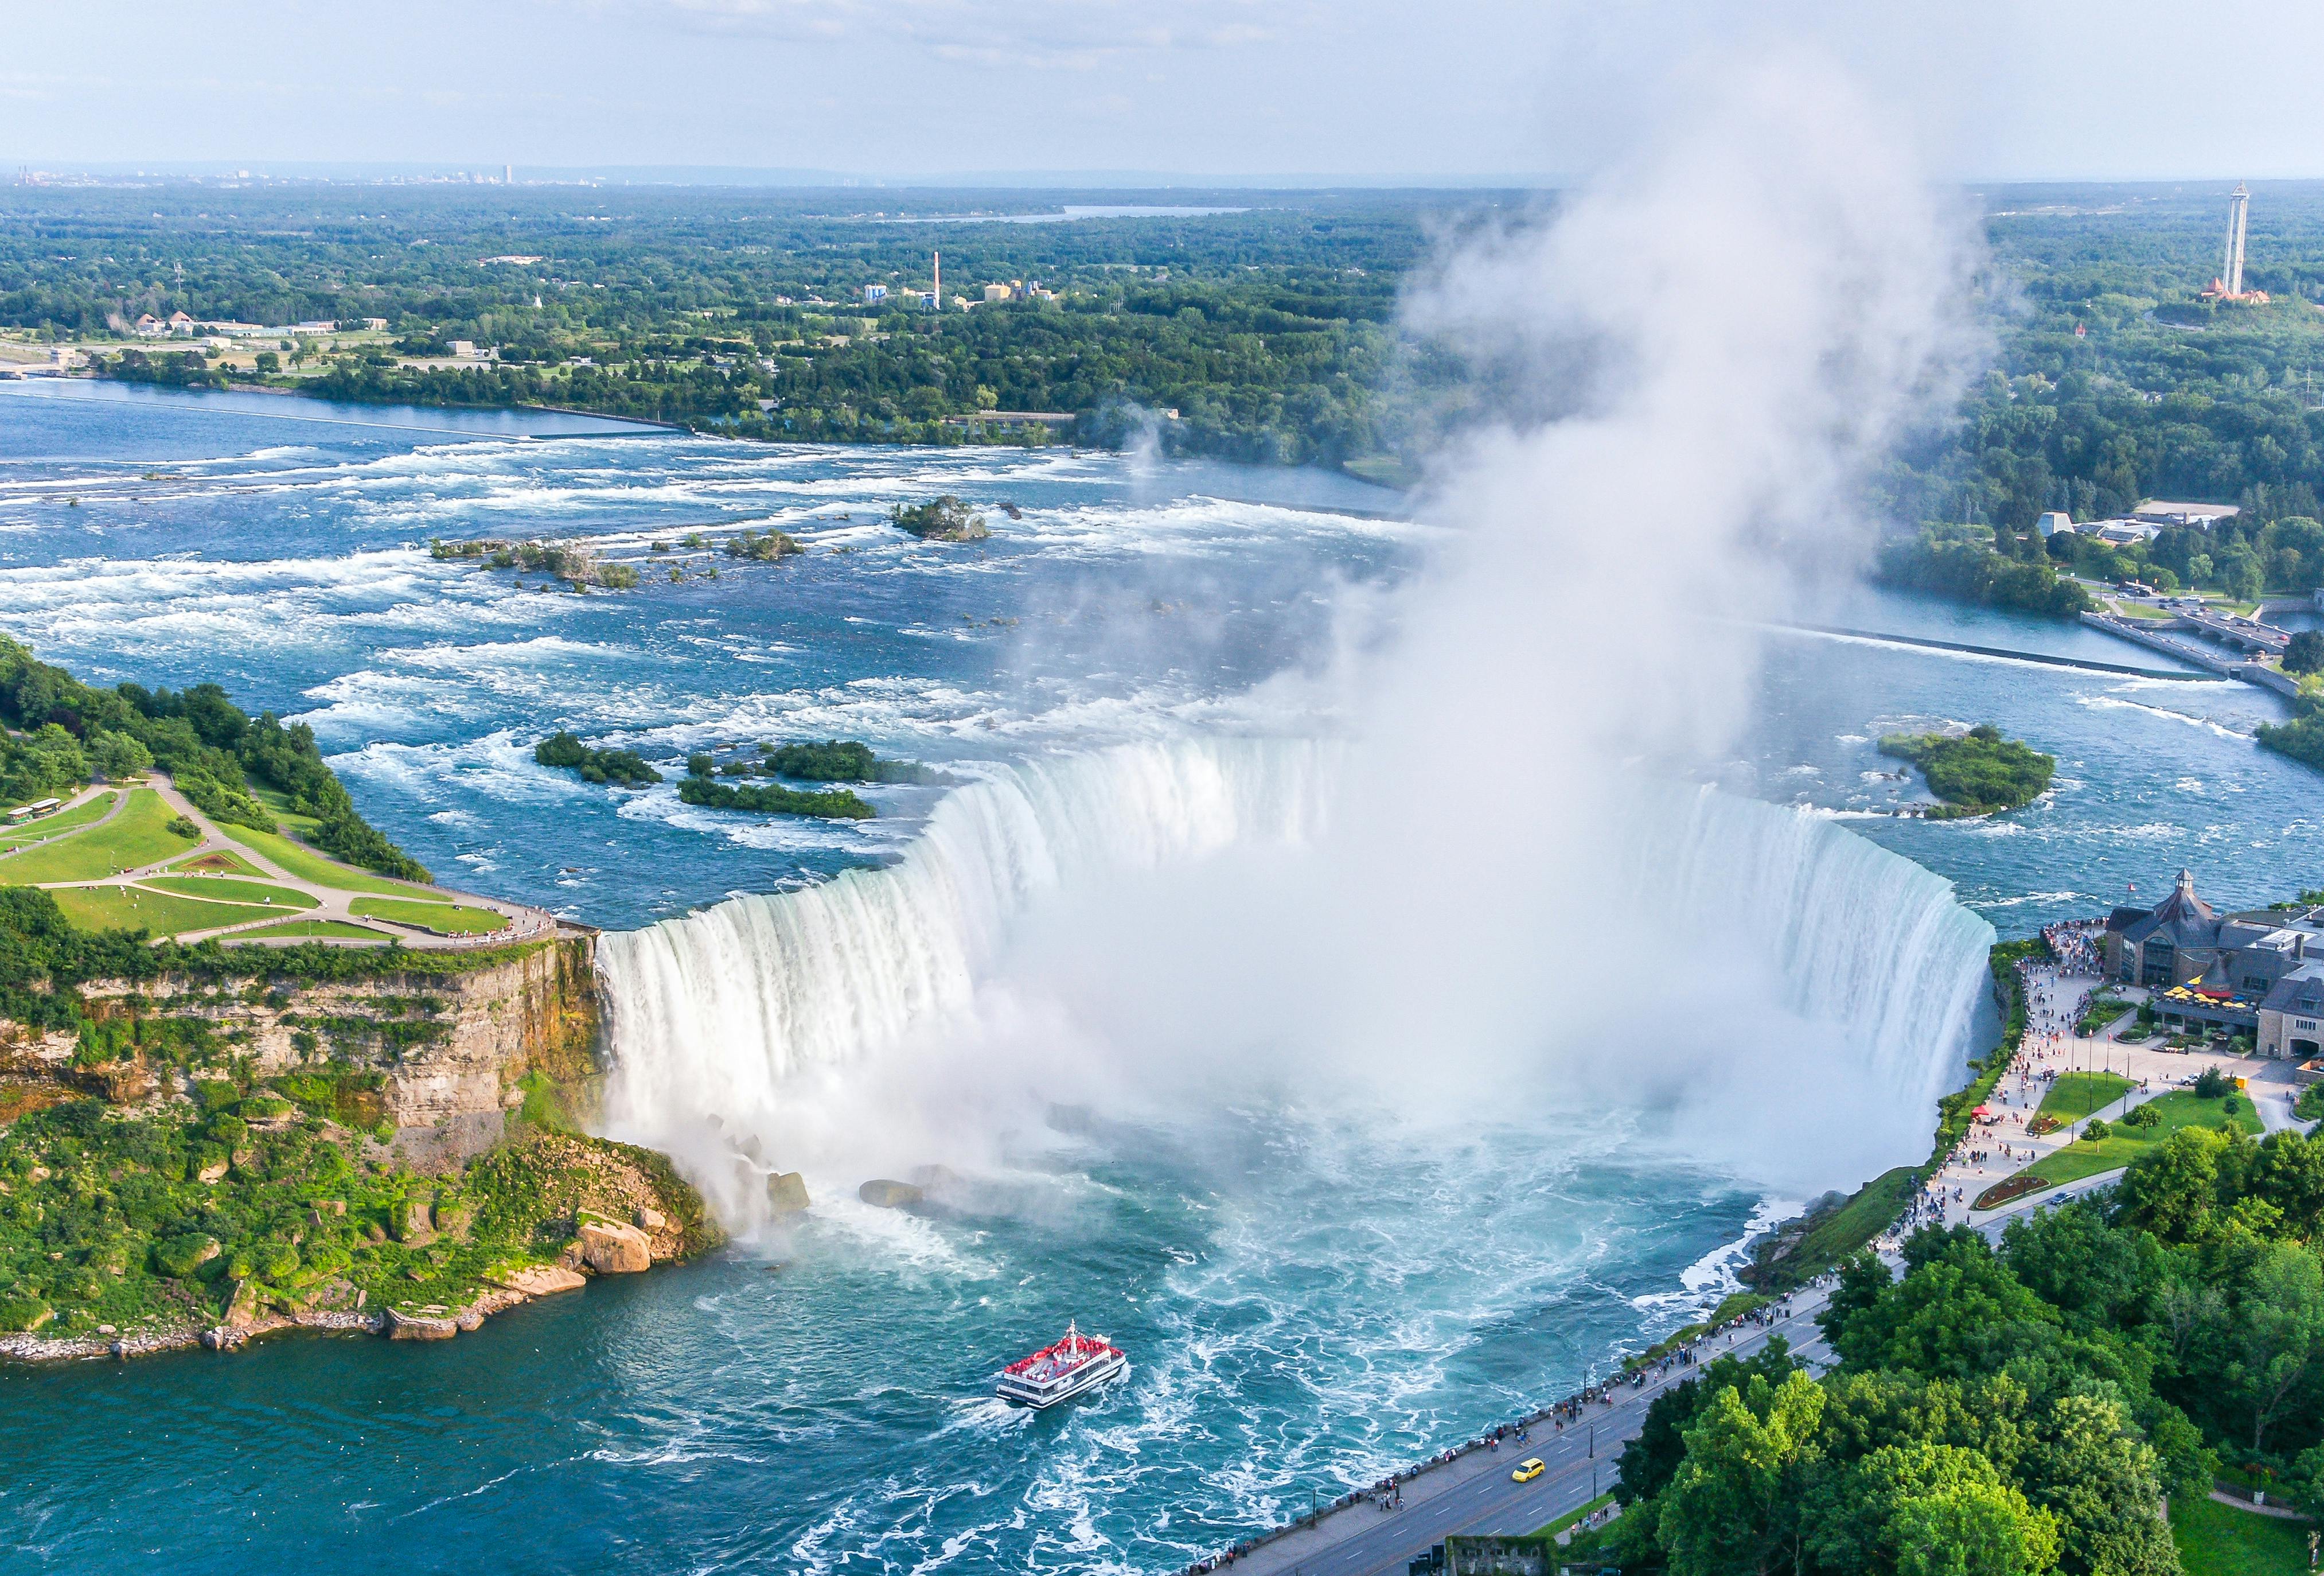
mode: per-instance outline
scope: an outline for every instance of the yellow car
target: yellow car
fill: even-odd
[[[1531,1458],[1521,1462],[1512,1472],[1512,1479],[1518,1483],[1529,1482],[1540,1477],[1545,1470],[1545,1463],[1539,1458]]]

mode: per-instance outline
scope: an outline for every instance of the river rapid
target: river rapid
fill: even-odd
[[[1986,943],[2196,871],[2207,894],[2243,903],[2316,885],[2315,777],[2251,744],[2277,703],[2242,685],[2137,679],[1828,635],[1771,635],[1752,742],[1702,787],[1662,784],[1607,839],[1639,877],[1620,952],[1540,961],[1540,991],[1563,1004],[1542,1043],[1412,1044],[1407,1072],[1337,1079],[1293,1059],[1267,1077],[1223,1075],[1239,1056],[1122,1028],[1098,1043],[1056,1032],[1088,963],[1090,895],[1148,894],[1185,870],[1297,848],[1329,810],[1330,728],[1285,712],[1279,677],[1322,658],[1338,610],[1408,578],[1432,544],[1390,495],[1343,478],[1054,450],[761,448],[563,417],[383,410],[74,385],[0,385],[0,628],[97,681],[225,682],[243,704],[309,722],[372,820],[440,876],[603,925],[619,1128],[678,1152],[741,1235],[710,1261],[527,1307],[441,1347],[299,1338],[254,1351],[0,1375],[0,1568],[225,1570],[378,1553],[436,1570],[489,1548],[540,1570],[1163,1571],[1574,1386],[1716,1300],[1741,1242],[1833,1177],[1767,1164],[1784,1113],[1741,1104],[1708,1124],[1701,1096],[1774,1086],[1822,1055],[1879,1117],[1853,1168],[1904,1160],[1970,1043]],[[659,756],[762,738],[852,737],[945,770],[950,785],[873,788],[881,819],[854,825],[766,821],[587,785],[530,762],[530,744],[556,726]],[[1871,746],[1882,730],[1989,719],[2060,756],[2056,791],[2024,812],[1975,824],[1895,817],[1917,794]],[[591,535],[614,554],[771,519],[812,551],[773,566],[690,555],[688,579],[589,597],[427,553],[429,537]],[[2144,665],[2153,660],[2075,628],[1863,592],[1817,623]],[[992,1367],[1056,1335],[1072,1317],[1130,1349],[1131,1376],[1089,1404],[1036,1416],[991,1399]],[[887,507],[951,490],[987,507],[991,542],[917,544],[882,523]],[[799,1224],[767,1223],[741,1131],[775,1164],[805,1168],[817,1207]],[[917,1215],[858,1205],[854,1182],[922,1162],[958,1173]],[[1741,960],[1691,997],[1653,962],[1655,944]],[[1142,1024],[1174,1024],[1205,980],[1167,980],[1137,1006]],[[1477,828],[1478,879],[1495,879],[1493,829]],[[1614,1099],[1608,1063],[1659,1097]]]

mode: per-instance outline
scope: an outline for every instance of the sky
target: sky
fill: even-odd
[[[558,169],[650,165],[776,169],[895,181],[1086,174],[1213,181],[1550,181],[1600,166],[1704,80],[1749,53],[1805,54],[1893,107],[1938,172],[1964,180],[2297,178],[2324,175],[2324,125],[2313,105],[2324,61],[2324,7],[2310,0],[2239,0],[2231,17],[2181,0],[1961,0],[1915,7],[1831,0],[0,0],[0,162],[39,168],[148,162],[359,162]]]

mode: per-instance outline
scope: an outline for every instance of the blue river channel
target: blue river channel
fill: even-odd
[[[503,1562],[530,1571],[1160,1571],[1473,1432],[1678,1325],[1725,1289],[1731,1248],[1770,1202],[1743,1181],[1631,1146],[1625,1116],[1512,1110],[1423,1131],[1295,1101],[1222,1111],[1200,1126],[1087,1116],[1067,1145],[1021,1158],[1041,1207],[833,1222],[518,1310],[447,1344],[293,1337],[245,1352],[0,1372],[0,1571],[235,1572],[356,1560],[429,1571]],[[537,767],[530,746],[558,726],[661,757],[745,740],[845,737],[965,773],[1034,754],[1178,737],[1229,716],[1253,686],[1319,654],[1342,597],[1410,574],[1430,542],[1392,495],[1337,476],[1184,464],[1079,450],[765,448],[567,416],[447,413],[30,382],[0,385],[0,629],[97,681],[223,682],[244,705],[309,722],[371,819],[440,876],[618,930],[897,858],[942,788],[876,788],[880,820],[836,827],[695,811],[664,788],[629,795]],[[1761,718],[1721,785],[1828,817],[1942,876],[2005,936],[2163,887],[2181,864],[2230,903],[2324,885],[2319,777],[2253,745],[2277,702],[2235,683],[2135,678],[1824,634],[1768,636]],[[2026,811],[1970,824],[1896,818],[1916,792],[1872,746],[1882,731],[1990,719],[2060,756],[2056,791]],[[2157,666],[2093,631],[1866,592],[1821,611],[1822,625]],[[1081,1313],[1131,1350],[1130,1379],[1060,1414],[1015,1413],[991,1398],[990,1374]],[[581,537],[655,566],[636,592],[587,595],[428,552],[430,539]],[[951,491],[984,506],[995,534],[975,546],[918,544],[885,524],[888,508]],[[812,551],[774,565],[684,547],[688,532],[776,524]]]

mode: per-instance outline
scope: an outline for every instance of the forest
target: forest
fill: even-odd
[[[549,403],[770,440],[1042,442],[1047,430],[1000,419],[1024,411],[1072,416],[1056,437],[1268,462],[1410,466],[1479,410],[1507,409],[1490,369],[1402,326],[1401,296],[1450,236],[1556,203],[1554,192],[1174,191],[1171,202],[1226,212],[1010,222],[1065,204],[1154,200],[1133,194],[619,187],[458,188],[304,185],[233,190],[180,183],[130,190],[14,188],[0,193],[0,328],[33,339],[103,339],[112,376],[192,385],[255,378],[337,398],[479,405]],[[2324,184],[2262,182],[2253,192],[2247,277],[2268,302],[2207,302],[2226,216],[2222,186],[2012,187],[1978,193],[1989,260],[1981,283],[1989,369],[1871,486],[1873,509],[1908,532],[1946,521],[2013,564],[2246,592],[2324,583],[2324,421],[2312,384],[2324,348]],[[2152,496],[2241,504],[2244,514],[2219,539],[2182,532],[2132,552],[2034,533],[2043,511],[2105,518]],[[135,317],[182,310],[205,321],[386,323],[376,334],[286,340],[247,369],[183,342],[126,340]],[[1891,570],[2015,605],[2052,597],[2040,575],[1897,561]],[[490,348],[494,359],[447,363],[456,340]],[[942,253],[943,302],[925,304]]]

